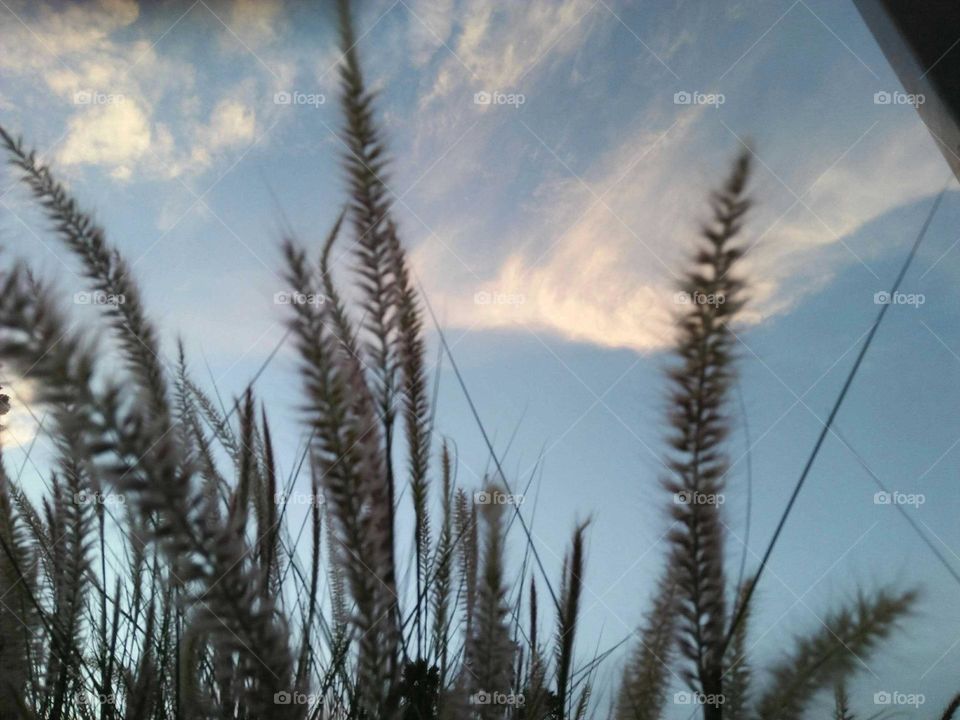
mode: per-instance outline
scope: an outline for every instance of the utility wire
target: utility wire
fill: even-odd
[[[944,555],[933,543],[920,528],[916,521],[902,505],[894,502],[893,505],[910,525],[924,543],[943,565],[949,574],[960,584],[960,576]],[[868,473],[876,486],[883,492],[890,496],[891,492],[867,464],[861,455],[850,444],[838,427],[835,432],[839,438],[855,457],[863,470]]]
[[[736,630],[743,619],[750,600],[795,503],[816,458],[860,367],[865,356],[911,264],[947,191],[951,177],[936,198],[890,290],[888,303],[883,304],[847,377],[803,469],[762,558],[758,570],[739,605],[730,628],[718,654],[722,657]]]

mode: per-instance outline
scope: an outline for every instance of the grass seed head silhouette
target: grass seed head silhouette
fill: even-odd
[[[288,310],[311,441],[295,463],[309,477],[309,565],[297,556],[291,493],[300,473],[279,477],[274,434],[251,386],[226,410],[192,379],[182,346],[175,368],[164,362],[157,332],[128,263],[38,156],[1,128],[0,140],[59,237],[83,267],[88,290],[124,299],[101,307],[106,330],[124,363],[120,373],[108,365],[103,344],[77,332],[59,305],[60,294],[15,263],[0,273],[0,362],[32,379],[57,451],[46,496],[37,503],[0,467],[0,718],[118,718],[510,718],[540,720],[603,716],[590,700],[604,656],[579,659],[579,627],[587,564],[585,524],[575,528],[556,592],[548,574],[513,568],[506,533],[520,506],[482,501],[507,490],[494,482],[481,498],[458,483],[456,446],[434,438],[422,311],[384,177],[387,153],[360,64],[348,1],[338,0],[346,205],[314,258],[291,234],[282,241],[286,277],[295,293],[325,297],[322,304],[292,302]],[[669,387],[667,492],[689,500],[668,506],[673,526],[665,567],[616,692],[615,717],[648,720],[665,716],[670,691],[681,677],[697,697],[727,697],[730,702],[703,704],[704,718],[799,718],[816,692],[844,681],[911,608],[914,592],[878,591],[827,617],[826,627],[801,640],[771,668],[766,689],[754,688],[744,622],[724,649],[733,594],[724,565],[723,502],[699,502],[723,496],[729,391],[736,377],[735,327],[749,284],[737,271],[748,212],[749,153],[743,153],[710,203],[712,213],[678,289],[693,301],[680,314]],[[349,305],[337,288],[330,260],[336,242],[352,248],[359,307]],[[401,496],[410,497],[412,588],[398,569],[397,505]],[[552,652],[540,639],[543,614],[556,618]],[[542,607],[537,588],[547,588],[550,606]],[[0,416],[9,410],[9,397],[2,395]]]

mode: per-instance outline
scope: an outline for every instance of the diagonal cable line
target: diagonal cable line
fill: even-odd
[[[477,410],[472,398],[468,392],[458,366],[445,338],[432,307],[424,295],[425,304],[437,331],[452,368],[465,396],[475,421],[478,426],[486,446],[494,461],[500,479],[506,487],[508,492],[512,493],[509,483]],[[555,607],[560,608],[559,600],[532,539],[532,532],[527,523],[524,519],[518,504],[514,504],[514,514],[519,520],[530,545],[535,560],[542,575]]]
[[[887,303],[882,306],[872,327],[845,381],[802,471],[761,560],[759,567],[735,613],[729,630],[720,649],[721,656],[731,641],[738,626],[743,620],[747,607],[785,525],[791,511],[848,392],[886,314],[892,303]],[[951,177],[936,198],[890,290],[891,299],[897,292],[925,236],[953,178]]]
[[[894,502],[892,504],[904,518],[922,541],[931,551],[952,577],[960,584],[960,574],[956,571],[943,554],[933,543],[920,528],[917,523],[903,507],[902,504]],[[861,455],[856,452],[837,427],[833,430],[854,456],[862,468],[871,478],[876,486],[889,495],[890,491],[877,475],[869,466]]]

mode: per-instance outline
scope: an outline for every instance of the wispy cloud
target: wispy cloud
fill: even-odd
[[[45,107],[44,118],[54,125],[62,117],[65,130],[55,151],[56,160],[64,166],[90,166],[102,168],[118,181],[147,177],[171,178],[206,172],[219,161],[229,160],[223,152],[250,144],[256,136],[262,120],[281,110],[271,101],[276,91],[290,87],[297,68],[291,51],[279,41],[286,20],[280,2],[239,2],[226,9],[202,2],[158,22],[143,23],[137,2],[102,0],[84,5],[17,5],[1,19],[7,51],[0,62],[9,83],[17,83],[16,92],[6,92],[8,110],[31,114],[31,108]],[[172,40],[187,15],[205,15],[216,36],[220,54],[238,66],[230,79],[214,76],[219,58],[203,53],[212,70],[208,74]]]
[[[653,17],[643,26],[616,4],[579,0],[493,4],[479,0],[384,0],[369,9],[360,44],[377,78],[389,77],[380,103],[408,181],[395,184],[408,236],[419,239],[414,256],[419,275],[452,324],[467,328],[529,328],[600,346],[656,349],[669,341],[674,309],[673,276],[705,210],[705,198],[739,145],[736,135],[751,119],[705,107],[678,107],[671,102],[677,87],[729,93],[729,106],[756,104],[777,36],[806,21],[831,44],[836,41],[803,12],[785,19],[759,45],[753,32],[724,45],[724,61],[708,75],[725,77],[721,88],[687,79],[690,66],[709,66],[699,41],[743,24],[691,4],[680,6],[681,17]],[[48,108],[56,161],[65,169],[96,168],[116,182],[171,181],[170,210],[156,220],[165,233],[196,199],[179,181],[234,163],[286,113],[303,121],[293,147],[328,147],[331,158],[342,149],[328,131],[337,125],[331,102],[320,114],[298,113],[274,103],[275,92],[335,94],[337,50],[307,33],[298,35],[287,6],[280,2],[199,3],[188,10],[192,21],[147,22],[136,3],[103,0],[82,6],[12,5],[22,22],[8,13],[2,21],[9,48],[0,61],[5,72],[2,112],[29,117],[35,107]],[[759,145],[755,189],[760,205],[744,239],[753,244],[746,266],[755,275],[754,320],[782,313],[844,263],[870,264],[844,242],[868,221],[936,189],[943,173],[935,147],[910,111],[848,132],[835,131],[830,117],[802,130],[817,143],[804,142],[787,122]],[[476,105],[477,91],[525,94],[524,109]],[[217,35],[212,49],[181,32],[199,18]],[[219,209],[197,206],[207,220],[224,230]],[[834,49],[862,74],[862,67],[839,45]]]
[[[687,76],[686,64],[709,66],[695,51],[694,38],[728,33],[732,16],[686,7],[682,22],[674,17],[643,29],[646,42],[610,10],[573,2],[547,7],[535,2],[510,11],[462,4],[462,26],[452,32],[446,59],[435,68],[431,90],[419,103],[432,111],[417,119],[414,145],[425,159],[444,152],[443,164],[416,185],[431,225],[414,256],[429,293],[443,306],[449,323],[462,328],[532,328],[596,345],[646,350],[664,347],[670,340],[675,310],[674,273],[706,213],[707,193],[723,176],[726,159],[741,148],[742,112],[673,104],[676,87],[697,89],[695,80],[680,81],[665,68],[660,76],[648,75],[632,110],[602,147],[565,129],[563,117],[551,118],[550,133],[543,132],[543,110],[534,120],[523,112],[490,112],[472,105],[470,91],[479,88],[528,91],[527,106],[548,94],[574,93],[584,98],[574,112],[605,114],[608,108],[592,102],[577,73],[558,74],[564,60],[581,51],[588,35],[624,33],[634,55],[652,64],[663,59]],[[872,273],[871,258],[848,244],[850,237],[875,218],[937,190],[946,172],[934,145],[913,113],[875,115],[873,105],[855,105],[845,84],[856,82],[863,68],[838,70],[836,87],[825,87],[822,103],[842,99],[831,111],[862,113],[841,129],[827,117],[803,119],[814,124],[815,144],[798,137],[799,124],[785,123],[758,148],[754,187],[758,205],[743,240],[752,247],[745,266],[754,279],[753,303],[747,317],[756,322],[783,312],[850,263]],[[750,50],[720,87],[704,84],[702,90],[723,91],[739,106],[759,102],[758,88],[770,83],[769,57],[781,52],[777,37],[760,46],[750,33],[739,42]],[[589,65],[596,83],[625,82],[622,65]],[[810,18],[801,14],[787,33],[804,26]],[[813,27],[825,42],[834,42],[819,26]],[[517,175],[534,179],[518,189]],[[663,25],[682,26],[682,32],[668,33]],[[467,209],[458,201],[470,197]]]
[[[702,123],[715,120],[694,116],[658,133],[637,131],[637,139],[624,143],[592,166],[583,178],[546,183],[537,194],[545,198],[530,223],[512,231],[503,246],[511,248],[492,275],[473,276],[441,245],[424,241],[415,257],[430,294],[442,299],[450,324],[466,329],[538,327],[570,339],[605,346],[647,350],[665,347],[672,338],[672,320],[677,309],[674,283],[681,256],[698,230],[697,222],[706,216],[706,197],[710,183],[719,181],[724,166],[716,165],[716,178],[707,178],[704,167],[694,171],[697,153],[705,152]],[[750,318],[756,322],[785,311],[844,267],[862,263],[868,273],[878,247],[865,256],[863,247],[848,247],[849,238],[870,221],[937,190],[947,174],[922,126],[889,127],[825,172],[807,194],[798,187],[799,200],[781,187],[758,160],[753,184],[758,209],[742,237],[750,250],[745,266],[755,279]],[[818,155],[821,169],[829,162],[830,151]],[[482,242],[479,237],[462,238],[458,245]],[[895,145],[895,152],[879,151]],[[822,259],[829,249],[829,264]]]

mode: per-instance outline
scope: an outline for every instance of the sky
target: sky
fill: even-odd
[[[732,465],[725,505],[732,572],[745,549],[754,569],[878,308],[874,295],[889,288],[934,199],[951,176],[936,143],[910,105],[877,103],[876,94],[903,90],[851,2],[830,0],[653,1],[553,0],[495,3],[478,0],[368,0],[357,7],[358,48],[393,158],[388,182],[414,272],[441,325],[511,483],[531,487],[522,507],[546,567],[556,580],[574,523],[591,518],[580,653],[586,658],[618,643],[640,624],[664,553],[663,378],[676,310],[674,285],[731,159],[747,147],[754,161],[744,267],[752,295],[738,339],[744,414],[729,442]],[[229,400],[267,361],[285,334],[278,236],[287,222],[316,250],[343,204],[335,28],[321,3],[277,2],[4,2],[0,8],[0,122],[46,158],[133,265],[170,360],[182,337],[196,378]],[[872,587],[922,585],[919,610],[882,652],[865,659],[852,693],[855,709],[866,716],[881,708],[930,717],[955,693],[960,659],[960,599],[956,582],[893,506],[875,503],[876,481],[917,501],[902,508],[959,574],[960,528],[955,521],[960,459],[960,326],[954,289],[960,276],[960,194],[954,179],[902,289],[916,301],[891,307],[835,425],[810,475],[761,583],[751,636],[759,667],[778,658],[794,635],[817,629],[829,611]],[[62,288],[66,305],[82,287],[77,268],[9,172],[0,181],[0,236],[5,258],[24,257]],[[490,465],[486,447],[449,363],[438,365],[437,429],[458,448],[458,481],[477,488]],[[283,345],[256,383],[281,431],[282,467],[290,471],[302,433],[293,349]],[[5,446],[6,461],[39,485],[40,471],[25,453],[35,433],[27,385],[19,388]],[[877,707],[875,692],[923,693],[924,707]],[[604,692],[624,655],[618,650],[600,673]],[[748,463],[753,472],[752,523],[746,524]],[[73,303],[79,322],[93,321],[97,307]],[[338,278],[349,280],[351,256],[337,257]],[[687,717],[690,708],[670,706],[669,717]],[[437,334],[430,330],[430,354],[437,358]]]

